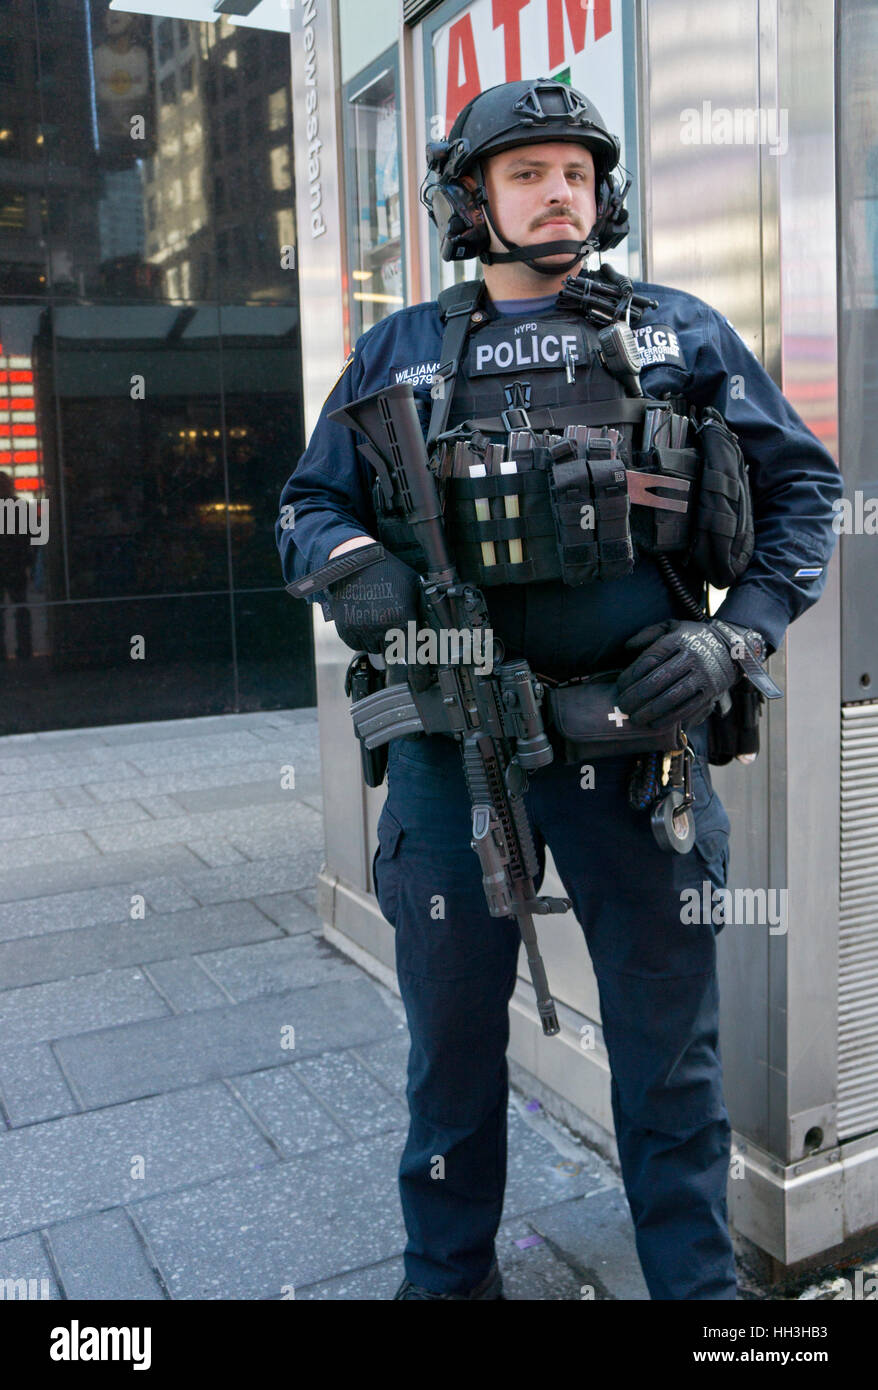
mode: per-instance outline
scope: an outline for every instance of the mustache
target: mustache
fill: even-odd
[[[533,224],[531,230],[535,230],[545,225],[550,222],[560,220],[568,220],[577,230],[582,230],[583,224],[581,218],[571,209],[566,209],[562,208],[544,217]]]

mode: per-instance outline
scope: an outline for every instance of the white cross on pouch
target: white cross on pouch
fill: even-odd
[[[628,716],[619,710],[618,706],[615,706],[612,712],[608,714],[608,720],[615,722],[617,728],[621,728],[623,722],[628,719]]]

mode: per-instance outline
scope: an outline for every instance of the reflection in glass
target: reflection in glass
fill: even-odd
[[[47,284],[41,238],[46,241],[55,296],[194,302],[226,298],[281,302],[296,299],[295,269],[282,263],[282,245],[277,238],[281,210],[292,215],[292,186],[285,181],[279,149],[291,164],[290,45],[285,34],[237,30],[229,22],[198,23],[110,10],[108,0],[42,0],[38,7],[39,69],[35,79],[37,47],[29,6],[15,5],[9,15],[20,28],[30,12],[30,42],[13,43],[5,70],[0,56],[0,293],[38,293]],[[241,248],[217,265],[217,233],[236,234]],[[10,178],[6,161],[20,161],[21,180]],[[36,275],[19,264],[27,246],[27,261],[40,263]]]
[[[350,332],[352,341],[376,322],[404,305],[405,297],[402,257],[402,237],[397,100],[398,84],[395,63],[383,61],[348,85],[345,107],[346,149],[349,155],[348,184],[350,267]]]
[[[106,0],[0,0],[0,677],[3,683],[1,733],[301,704],[314,700],[310,613],[284,595],[273,531],[279,494],[303,447],[295,257],[281,261],[282,247],[294,247],[289,41],[283,34],[243,33],[226,19],[211,25],[111,11]]]

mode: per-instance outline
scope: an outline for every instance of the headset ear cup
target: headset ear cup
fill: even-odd
[[[483,210],[475,193],[458,180],[449,180],[441,183],[438,193],[448,213],[443,225],[433,216],[441,236],[441,255],[443,260],[453,261],[475,257],[489,246],[489,237]]]

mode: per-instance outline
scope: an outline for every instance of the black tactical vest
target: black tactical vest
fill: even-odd
[[[633,397],[603,363],[598,330],[578,309],[555,307],[533,316],[493,317],[479,306],[480,285],[459,284],[439,297],[447,318],[440,370],[428,433],[449,542],[461,578],[483,587],[562,581],[570,587],[631,575],[638,555],[674,554],[684,568],[693,559],[709,583],[725,588],[744,569],[752,552],[753,532],[745,465],[735,440],[715,411],[709,430],[686,418],[687,402]],[[392,552],[423,573],[426,563],[403,518],[385,509],[377,486],[374,493],[380,538]],[[656,508],[635,487],[640,472],[652,475],[652,494],[675,506]],[[680,447],[670,447],[670,422],[682,426]]]

